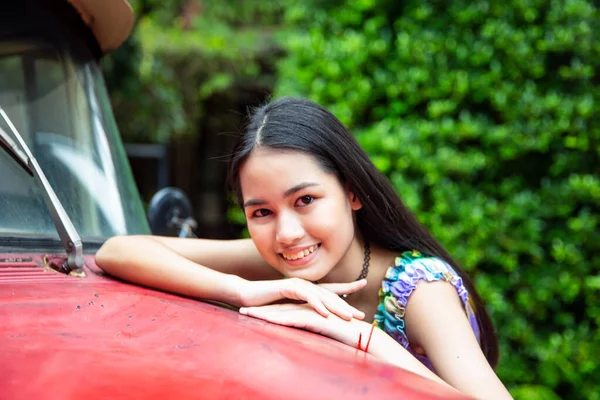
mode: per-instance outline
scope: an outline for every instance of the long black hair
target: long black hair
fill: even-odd
[[[377,169],[352,135],[336,117],[323,107],[308,100],[287,97],[276,100],[254,110],[244,134],[240,139],[231,156],[229,170],[230,182],[240,204],[242,200],[239,175],[240,169],[253,150],[258,147],[287,151],[297,151],[314,156],[324,171],[336,174],[342,184],[347,184],[362,203],[362,207],[356,213],[357,227],[365,239],[383,248],[398,252],[416,250],[426,255],[438,257],[449,263],[462,279],[472,299],[481,335],[481,348],[491,366],[495,368],[499,359],[498,343],[491,319],[470,278],[449,254],[417,220],[401,200],[386,177]]]

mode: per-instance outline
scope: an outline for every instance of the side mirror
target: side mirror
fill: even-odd
[[[191,204],[186,194],[179,189],[172,187],[168,187],[160,190],[153,196],[149,205],[148,214],[148,220],[152,233],[156,235],[182,237],[196,237],[193,231],[198,226],[192,215],[192,209]]]

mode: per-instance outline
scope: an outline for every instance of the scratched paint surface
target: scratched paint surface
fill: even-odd
[[[0,397],[14,399],[60,399],[71,398],[104,399],[146,398],[151,399],[368,399],[417,399],[459,398],[438,385],[408,372],[379,362],[349,347],[315,334],[271,324],[241,315],[229,309],[120,282],[104,275],[95,265],[92,256],[86,257],[85,277],[71,277],[60,274],[45,266],[41,255],[0,255]]]

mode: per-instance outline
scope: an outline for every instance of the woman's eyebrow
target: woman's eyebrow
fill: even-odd
[[[316,186],[320,186],[320,184],[313,182],[303,182],[285,191],[283,195],[284,197],[288,197],[301,190],[310,187]],[[257,199],[252,199],[243,203],[243,208],[253,206],[257,206],[266,204],[267,202],[263,200]]]
[[[243,208],[254,206],[263,205],[267,203],[263,200],[258,200],[258,199],[256,200],[249,200],[243,203]]]
[[[318,183],[310,182],[303,182],[285,191],[283,195],[284,197],[288,197],[299,191],[308,187],[319,186],[319,184]]]

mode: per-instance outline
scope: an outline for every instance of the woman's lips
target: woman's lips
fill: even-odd
[[[299,266],[304,265],[310,262],[314,258],[316,254],[319,250],[322,244],[318,244],[316,245],[310,246],[299,252],[294,254],[286,254],[284,257],[283,253],[279,253],[279,256],[288,264],[292,266]],[[299,258],[293,259],[291,258],[300,256]]]

